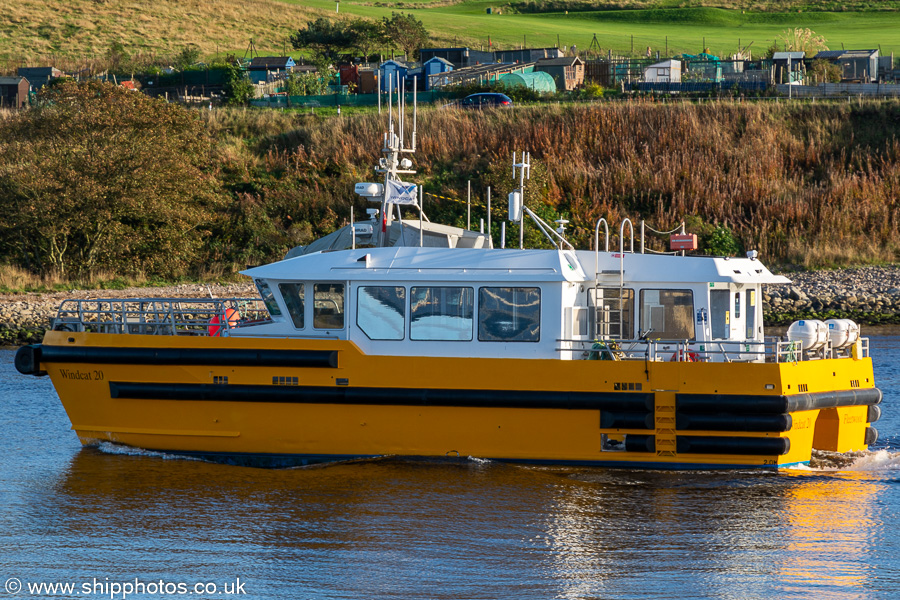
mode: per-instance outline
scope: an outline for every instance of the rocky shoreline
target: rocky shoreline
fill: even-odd
[[[765,322],[767,326],[783,326],[801,318],[849,318],[863,325],[900,325],[900,266],[874,266],[861,268],[826,271],[783,273],[793,282],[789,285],[768,287],[763,295]],[[0,294],[0,345],[14,345],[39,342],[62,300],[69,298],[84,299],[144,297],[163,298],[206,297],[255,297],[257,292],[251,283],[225,285],[188,284],[151,288],[130,288],[119,290],[77,290],[50,293]]]
[[[768,286],[763,296],[766,325],[784,325],[801,318],[849,318],[863,325],[887,325],[900,324],[900,266],[872,266],[863,268],[808,272],[784,273],[793,282],[788,286]]]
[[[74,290],[61,292],[41,293],[0,294],[0,345],[17,345],[40,342],[44,332],[49,326],[50,319],[55,316],[60,303],[66,299],[131,298],[208,298],[257,297],[258,293],[253,285],[249,283],[227,285],[213,284],[186,284],[162,287],[127,288],[119,290]]]

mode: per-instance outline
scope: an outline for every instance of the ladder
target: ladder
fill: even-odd
[[[605,251],[609,253],[609,232],[606,220],[602,217],[598,222],[595,229],[595,282],[592,292],[592,298],[594,309],[594,336],[595,340],[610,339],[624,339],[625,334],[624,319],[626,304],[624,278],[624,236],[626,223],[629,228],[631,236],[630,252],[634,253],[634,230],[630,220],[624,219],[620,228],[620,235],[619,268],[612,270],[601,270],[599,258],[599,228],[602,223],[605,233]],[[613,276],[618,275],[617,289],[612,286],[601,287],[601,278]]]

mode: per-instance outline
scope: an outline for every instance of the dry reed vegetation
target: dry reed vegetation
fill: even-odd
[[[15,40],[16,46],[0,44],[0,57],[18,62],[46,61],[51,56],[61,59],[68,57],[77,62],[101,57],[115,41],[123,44],[128,53],[173,55],[189,44],[199,47],[203,55],[212,57],[220,48],[222,52],[246,48],[251,37],[260,51],[281,53],[282,46],[289,34],[323,11],[276,0],[256,0],[251,4],[229,0],[159,0],[150,4],[134,0],[72,0],[50,3],[45,0],[23,0],[3,3],[4,18],[0,20],[0,39]],[[57,67],[68,68],[63,60],[56,60]]]
[[[537,107],[477,114],[447,109],[421,112],[418,165],[426,190],[463,196],[467,177],[479,193],[490,183],[500,198],[512,187],[508,164],[513,151],[529,150],[547,174],[542,184],[535,184],[528,194],[570,215],[574,236],[582,247],[589,246],[595,220],[603,216],[618,224],[623,217],[642,218],[661,228],[691,216],[732,228],[747,248],[757,248],[767,259],[809,266],[821,266],[896,260],[898,249],[898,192],[900,188],[900,142],[894,133],[900,120],[900,102],[827,103],[795,105],[752,103],[661,104],[639,101],[588,107]],[[268,134],[252,146],[267,170],[293,176],[297,198],[312,198],[338,215],[347,215],[353,181],[365,176],[377,155],[374,144],[384,127],[376,114],[339,119],[284,119],[289,131],[276,132],[277,126],[260,128]]]

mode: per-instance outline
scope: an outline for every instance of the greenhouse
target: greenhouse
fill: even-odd
[[[529,88],[537,92],[552,93],[556,92],[556,85],[552,76],[545,72],[527,72],[525,73],[511,73],[500,76],[499,81],[506,86],[512,87],[516,87],[520,86]]]

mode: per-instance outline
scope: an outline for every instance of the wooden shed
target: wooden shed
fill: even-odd
[[[17,76],[12,77],[0,77],[0,107],[7,108],[11,107],[16,108],[21,108],[27,105],[29,89],[30,85],[28,80],[23,77]]]
[[[535,65],[534,70],[548,73],[553,78],[556,83],[557,90],[561,91],[566,90],[572,90],[583,85],[584,81],[584,62],[577,57],[563,57],[559,58],[547,58],[538,60]]]

